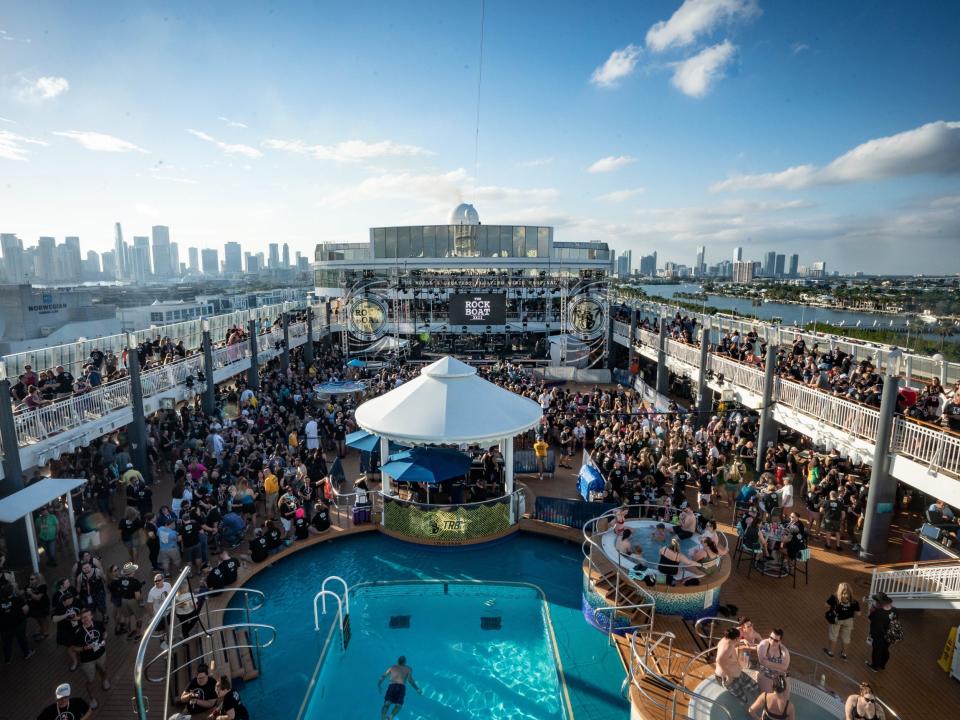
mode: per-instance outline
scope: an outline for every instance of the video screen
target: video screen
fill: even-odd
[[[476,325],[504,325],[506,321],[506,294],[492,293],[477,293],[473,294],[461,293],[451,294],[449,301],[449,322],[451,326]]]

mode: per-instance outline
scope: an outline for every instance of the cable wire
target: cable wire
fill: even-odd
[[[480,108],[482,81],[483,53],[484,39],[485,0],[481,0],[480,37],[477,92],[476,109],[475,134],[474,184],[474,194],[478,184],[479,150],[480,112]]]

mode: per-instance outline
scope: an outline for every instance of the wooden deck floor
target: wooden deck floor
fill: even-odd
[[[906,634],[905,640],[895,647],[886,672],[871,674],[863,664],[869,656],[865,619],[858,620],[848,661],[833,660],[840,669],[856,678],[872,680],[878,693],[906,719],[944,718],[955,717],[960,706],[960,683],[949,679],[936,665],[951,623],[960,623],[960,613],[943,611],[905,611],[901,615]],[[789,579],[779,580],[754,574],[747,580],[745,565],[733,573],[721,592],[721,602],[736,605],[741,613],[750,616],[762,633],[777,625],[784,628],[786,647],[804,654],[821,657],[826,638],[823,602],[841,580],[852,583],[858,596],[866,594],[871,572],[850,553],[827,552],[814,545],[809,586],[804,586],[801,577],[795,591]],[[53,701],[53,691],[60,682],[71,682],[77,694],[86,695],[81,672],[69,672],[67,658],[51,638],[37,646],[37,654],[24,662],[16,649],[13,663],[5,666],[0,679],[0,720],[32,720],[46,704]],[[129,720],[133,715],[132,669],[136,644],[112,636],[108,642],[107,665],[113,689],[96,693],[101,704],[95,720]],[[519,478],[536,495],[575,498],[575,472],[564,469],[551,479]],[[694,652],[695,644],[688,628],[676,618],[662,618],[655,629],[675,631],[678,647]],[[106,564],[123,561],[125,552],[112,528],[105,532],[102,555]],[[162,700],[159,685],[148,687],[152,718],[161,718]],[[578,544],[583,537],[579,532],[553,526],[545,529],[551,534]],[[157,506],[169,498],[169,482],[164,480],[154,498]],[[348,473],[352,471],[356,457],[348,456]],[[58,575],[54,572],[46,576],[51,586]],[[69,562],[63,556],[59,570],[63,571]],[[891,560],[896,559],[898,548],[891,549]],[[531,521],[523,521],[524,528],[531,528]],[[269,677],[271,667],[262,670]],[[333,528],[334,535],[345,531]]]

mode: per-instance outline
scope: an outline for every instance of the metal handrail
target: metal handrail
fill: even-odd
[[[410,500],[404,500],[394,495],[385,494],[379,491],[375,493],[381,496],[384,500],[388,500],[402,504],[412,505],[421,508],[431,509],[432,508],[448,508],[452,507],[461,508],[469,508],[475,506],[483,506],[493,503],[506,501],[522,494],[525,496],[526,489],[522,487],[519,487],[508,494],[482,501],[476,501],[469,503],[422,503]],[[369,495],[374,491],[368,491]]]
[[[816,658],[790,650],[790,669],[787,674],[791,677],[796,677],[794,670],[794,659],[813,662],[813,669],[808,676],[819,689],[838,698],[842,697],[825,685],[826,671],[846,681],[854,689],[859,689],[860,681],[828,664]],[[712,616],[698,619],[695,624],[694,630],[698,637],[708,642],[709,647],[689,659],[681,675],[685,678],[691,666],[696,662],[703,662],[704,657],[715,651],[716,645],[713,641],[715,637],[713,630],[715,625],[727,625],[731,627],[738,627],[738,621],[726,618]],[[888,705],[877,696],[878,701],[892,720],[900,720],[900,716]],[[701,626],[709,622],[710,632],[705,635]]]
[[[677,700],[679,695],[685,695],[692,699],[696,699],[708,705],[712,708],[717,707],[721,709],[728,720],[733,720],[730,711],[715,699],[709,698],[685,687],[647,665],[645,658],[649,657],[651,652],[667,637],[671,640],[668,652],[668,672],[670,662],[672,658],[672,641],[674,637],[672,633],[661,633],[655,642],[651,646],[646,639],[643,658],[637,650],[637,633],[633,633],[630,637],[631,660],[629,673],[633,685],[654,705],[670,714],[670,720],[676,720],[678,711]],[[659,684],[671,692],[671,707],[661,704],[649,696],[644,690],[640,681],[635,674],[634,662],[641,667],[644,675],[652,678]],[[644,637],[648,639],[654,634],[648,634]]]
[[[146,665],[144,669],[147,673],[154,663],[166,657],[172,650],[188,644],[193,640],[210,637],[215,631],[252,629],[257,631],[257,642],[253,644],[244,644],[226,645],[221,648],[211,648],[191,658],[168,673],[155,677],[146,676],[148,681],[155,684],[163,682],[166,677],[194,664],[199,660],[209,656],[221,650],[252,649],[270,647],[276,639],[278,633],[274,626],[258,623],[236,623],[217,627],[210,630],[202,630],[186,638],[179,640],[153,657]],[[259,642],[259,630],[270,631],[271,635],[268,641],[264,643]]]
[[[350,610],[349,587],[346,581],[341,576],[335,575],[331,575],[324,579],[321,586],[321,592],[325,591],[328,582],[339,582],[343,588],[343,595],[345,615],[349,617]]]
[[[143,633],[136,653],[134,665],[134,704],[139,720],[148,720],[148,710],[143,688],[143,681],[147,668],[161,657],[166,657],[166,686],[164,690],[164,701],[163,718],[169,717],[170,688],[169,684],[174,672],[172,665],[175,629],[178,625],[176,615],[177,593],[184,584],[188,582],[193,568],[189,564],[181,572],[172,585],[169,593],[154,614]],[[150,641],[165,613],[169,613],[167,620],[167,649],[145,665],[146,652]],[[276,636],[276,629],[271,626],[250,623],[249,618],[250,609],[246,605],[246,600],[251,594],[265,598],[261,591],[243,588],[233,588],[232,592],[242,592],[245,602],[246,622],[237,626],[252,627],[257,633],[257,644],[253,646],[257,649],[259,666],[259,632],[261,628],[271,630]],[[229,629],[235,626],[224,626],[224,628],[205,629],[200,635],[210,635],[214,630]],[[215,590],[203,593],[205,597],[222,591]],[[223,593],[230,590],[224,588]]]
[[[670,515],[679,514],[680,509],[670,506],[664,506],[653,504],[639,504],[637,505],[625,505],[608,511],[586,522],[583,527],[583,533],[585,540],[602,552],[604,552],[603,548],[592,539],[595,534],[602,536],[612,530],[596,532],[596,525],[602,520],[612,521],[618,511],[627,511],[631,509],[661,511],[666,510]],[[715,558],[705,561],[688,563],[679,563],[680,567],[698,568],[702,570],[707,568],[712,563],[716,563],[719,558],[722,563],[722,557],[729,556],[729,543],[724,533],[718,531],[717,536],[726,552]],[[643,558],[632,562],[636,564],[642,563],[645,568],[658,565],[660,561],[654,561]],[[653,519],[642,517],[638,519]]]

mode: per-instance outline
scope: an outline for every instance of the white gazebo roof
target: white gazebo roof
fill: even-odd
[[[537,425],[543,414],[538,403],[502,388],[478,376],[475,368],[448,356],[423,368],[420,375],[388,393],[368,401],[356,410],[356,421],[361,428],[377,435],[408,445],[443,444],[490,444],[501,439],[513,437]]]

